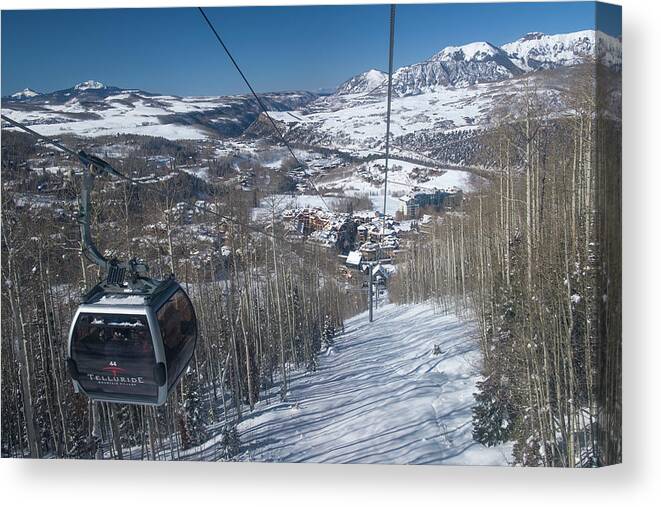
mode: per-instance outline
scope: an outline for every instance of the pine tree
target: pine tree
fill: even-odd
[[[222,448],[223,458],[226,460],[231,460],[240,453],[240,439],[235,425],[227,425],[223,428],[222,439]]]
[[[493,375],[481,382],[477,383],[478,392],[474,394],[476,403],[473,409],[473,438],[482,444],[488,446],[495,446],[508,440],[512,432],[513,424],[511,410],[508,393],[503,388],[502,384]]]
[[[307,363],[306,368],[307,371],[312,372],[316,371],[318,367],[318,356],[316,352],[313,352],[308,359]]]
[[[204,417],[205,411],[200,395],[200,388],[196,370],[192,367],[187,372],[183,380],[184,402],[183,400],[182,420],[183,424],[182,433],[182,447],[185,449],[198,445],[205,441],[207,434]]]
[[[336,333],[334,324],[331,315],[326,314],[324,321],[324,326],[322,336],[322,343],[325,348],[328,348],[334,344],[335,333]]]

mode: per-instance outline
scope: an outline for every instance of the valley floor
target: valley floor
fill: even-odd
[[[242,451],[238,459],[246,461],[291,462],[433,464],[480,465],[507,465],[511,454],[510,445],[488,448],[472,440],[472,411],[475,384],[479,377],[480,352],[471,326],[451,315],[438,315],[430,305],[399,306],[388,304],[375,311],[375,322],[370,325],[365,312],[347,321],[345,333],[337,338],[335,345],[323,354],[317,372],[292,376],[286,402],[259,403],[238,427]],[[434,345],[440,346],[440,354],[433,354]]]

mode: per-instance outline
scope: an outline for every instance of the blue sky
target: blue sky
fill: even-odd
[[[196,8],[119,9],[2,11],[2,96],[29,87],[43,92],[67,88],[78,82],[93,79],[112,85],[180,95],[216,95],[248,92]],[[328,89],[369,68],[387,69],[387,44],[389,7],[385,5],[207,8],[207,13],[257,91]],[[523,3],[399,5],[397,12],[395,56],[395,67],[421,61],[446,46],[484,40],[499,45],[516,39],[528,32],[560,33],[592,28],[596,17],[602,30],[617,36],[621,34],[620,7],[600,8],[598,16],[593,2],[550,2],[546,3]]]

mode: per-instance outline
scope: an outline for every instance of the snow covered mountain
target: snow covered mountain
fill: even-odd
[[[396,95],[403,96],[420,94],[440,86],[449,87],[462,87],[480,83],[498,81],[516,76],[523,72],[509,59],[508,55],[499,48],[487,42],[478,42],[456,47],[447,47],[427,60],[397,69],[393,74],[393,89]],[[335,95],[344,95],[366,93],[384,94],[386,90],[387,73],[373,69],[353,77],[339,86]]]
[[[547,35],[537,32],[531,32],[514,42],[498,47],[488,42],[475,42],[460,46],[448,46],[425,61],[397,69],[393,75],[393,89],[397,96],[408,96],[427,92],[440,87],[468,87],[476,84],[503,81],[531,71],[578,65],[592,59],[598,58],[609,67],[619,69],[621,65],[621,43],[619,39],[595,30],[585,30],[567,34]],[[339,86],[335,95],[370,93],[382,94],[386,91],[387,73],[373,69],[353,77]]]
[[[126,91],[132,91],[139,92],[146,95],[151,95],[146,92],[135,90],[127,90],[114,86],[109,86],[97,81],[90,80],[75,84],[69,88],[58,90],[51,92],[39,93],[27,88],[20,92],[2,98],[3,107],[18,101],[22,101],[35,106],[42,104],[54,105],[64,104],[75,99],[89,104],[105,99],[106,97]]]
[[[489,126],[496,109],[507,109],[523,91],[523,80],[533,80],[552,110],[562,111],[562,93],[577,65],[598,58],[617,73],[621,68],[621,40],[591,29],[567,34],[547,35],[535,32],[500,47],[484,41],[446,47],[426,60],[397,69],[393,75],[394,93],[392,123],[395,149],[399,144],[438,158],[437,147],[450,141],[454,147],[464,145],[460,138],[471,136],[473,131]],[[89,80],[63,90],[40,94],[28,89],[2,99],[3,111],[19,121],[40,126],[45,135],[68,133],[92,137],[120,133],[130,133],[165,137],[171,139],[197,139],[248,134],[258,137],[268,136],[272,126],[261,119],[258,104],[248,95],[217,97],[180,97],[148,92],[136,89],[124,89]],[[292,140],[336,149],[365,151],[381,149],[385,130],[385,100],[387,74],[379,70],[371,69],[343,82],[334,93],[323,95],[307,92],[267,93],[262,96],[273,116],[285,126]],[[440,159],[466,164],[467,154],[454,149]]]
[[[393,88],[396,94],[403,96],[419,94],[439,86],[452,87],[464,87],[479,83],[499,81],[511,78],[523,72],[515,65],[501,49],[487,42],[477,42],[462,46],[454,47],[447,47],[426,61],[398,69],[393,75]]]
[[[392,148],[403,156],[421,153],[440,162],[465,165],[471,164],[471,157],[477,153],[475,141],[482,131],[490,128],[495,118],[516,113],[517,106],[530,81],[552,114],[561,115],[570,108],[565,102],[565,92],[583,63],[598,59],[616,73],[621,70],[621,41],[604,33],[588,30],[567,34],[549,35],[530,33],[515,42],[498,47],[487,42],[477,42],[459,46],[446,47],[425,61],[397,69],[393,74],[394,95],[392,105],[391,131],[393,138]],[[291,140],[364,154],[382,150],[385,131],[385,99],[387,75],[379,70],[371,70],[353,77],[342,84],[334,94],[318,98],[301,110],[273,114],[285,127]],[[613,104],[618,101],[618,90],[613,90]],[[259,135],[269,135],[264,129]],[[262,121],[267,130],[270,126]]]
[[[360,93],[370,93],[377,90],[386,83],[388,74],[384,72],[375,69],[372,69],[353,77],[339,86],[335,93],[341,95]]]
[[[26,88],[9,96],[13,99],[19,100],[23,99],[30,98],[40,95],[39,92],[37,92],[29,88]]]
[[[599,59],[606,65],[612,68],[619,68],[621,64],[621,40],[599,31],[586,30],[567,34],[547,35],[537,32],[531,32],[516,41],[502,46],[502,48],[516,65],[525,71],[556,68],[560,66],[570,66],[579,64],[591,59]]]
[[[92,137],[122,133],[158,136],[170,139],[204,139],[209,137],[238,136],[257,119],[260,112],[259,106],[252,97],[247,95],[204,97],[180,97],[106,85],[97,81],[89,80],[62,90],[39,94],[28,89],[2,99],[2,112],[14,119],[29,125],[40,125],[39,131],[46,135],[71,134]],[[264,93],[261,98],[268,108],[275,110],[288,110],[300,108],[319,96],[309,92]]]
[[[89,81],[82,82],[75,85],[74,88],[75,90],[80,91],[94,89],[103,89],[107,87],[104,84],[100,82],[92,80],[87,80]]]

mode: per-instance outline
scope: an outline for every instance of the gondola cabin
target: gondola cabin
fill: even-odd
[[[148,405],[159,405],[163,404],[185,370],[193,354],[197,338],[197,324],[194,309],[188,296],[173,278],[146,286],[143,290],[131,290],[99,284],[85,296],[74,317],[69,336],[67,364],[73,380],[76,392],[84,393],[93,400]]]

